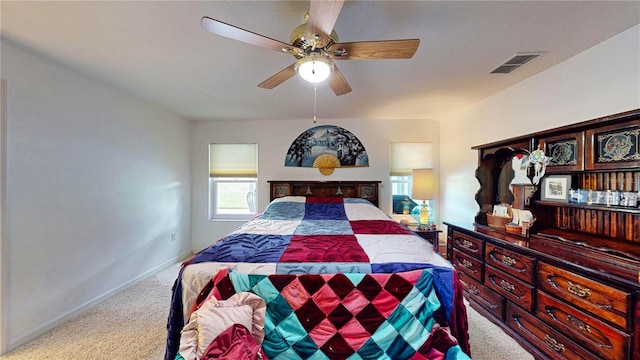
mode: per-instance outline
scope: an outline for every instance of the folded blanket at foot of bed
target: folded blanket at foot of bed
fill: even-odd
[[[446,312],[439,299],[434,282],[433,270],[425,269],[392,274],[330,274],[308,275],[253,275],[224,270],[217,273],[193,306],[195,311],[208,302],[227,299],[239,293],[252,293],[264,300],[266,307],[262,348],[269,359],[453,359],[469,359],[459,345],[457,340],[449,331]]]

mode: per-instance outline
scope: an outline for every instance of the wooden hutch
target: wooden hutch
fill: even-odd
[[[475,175],[481,185],[476,197],[480,210],[472,224],[447,223],[447,255],[458,271],[465,288],[465,295],[473,308],[502,328],[538,359],[638,359],[640,355],[640,174],[640,109],[474,147],[478,152],[478,168]],[[493,206],[504,202],[530,211],[537,218],[528,232],[513,233],[487,224],[487,213],[491,213]],[[511,182],[513,157],[526,158],[536,149],[543,150],[548,159],[546,173],[537,185],[515,186]],[[565,187],[558,190],[544,188],[550,184],[551,179],[564,180]],[[534,176],[532,167],[527,167],[529,180]]]

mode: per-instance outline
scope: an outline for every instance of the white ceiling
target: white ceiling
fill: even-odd
[[[190,119],[303,119],[313,117],[314,86],[295,76],[271,91],[255,86],[295,61],[292,56],[214,35],[200,29],[200,19],[206,16],[288,43],[291,31],[302,22],[309,1],[37,1],[2,1],[1,5],[1,31],[4,40],[34,51],[126,92],[160,105]],[[407,60],[353,60],[336,62],[354,91],[338,97],[323,83],[317,87],[317,119],[438,119],[534,75],[640,23],[640,1],[346,1],[334,28],[343,42],[419,38],[421,42],[414,57]],[[547,53],[509,75],[488,73],[516,52],[543,51]]]

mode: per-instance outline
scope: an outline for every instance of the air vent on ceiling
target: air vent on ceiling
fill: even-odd
[[[538,57],[545,53],[543,52],[528,52],[526,53],[517,53],[506,61],[493,70],[491,73],[504,74],[510,73],[516,69]]]

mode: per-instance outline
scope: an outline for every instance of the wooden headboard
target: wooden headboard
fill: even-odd
[[[270,201],[283,196],[302,196],[325,197],[335,197],[358,198],[366,199],[379,208],[379,185],[381,181],[296,181],[292,180],[286,181],[278,181],[272,180],[267,182],[270,184]]]

